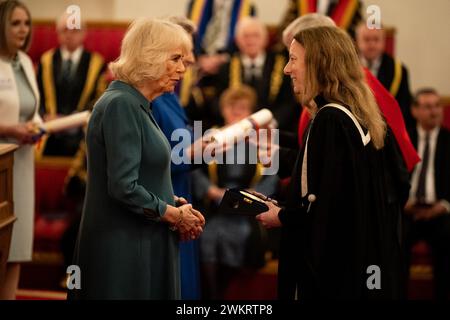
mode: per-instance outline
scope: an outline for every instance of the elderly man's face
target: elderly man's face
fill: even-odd
[[[173,92],[178,81],[181,80],[186,70],[186,68],[183,60],[184,56],[182,48],[178,48],[170,51],[168,60],[166,62],[166,72],[163,76],[159,81],[159,84],[163,92]]]
[[[356,41],[358,49],[363,57],[371,62],[381,56],[384,52],[385,46],[385,40],[384,31],[380,29],[375,29],[371,30],[366,27],[359,27],[356,37]]]
[[[261,26],[254,24],[245,26],[244,30],[241,30],[236,39],[236,42],[240,52],[252,58],[254,58],[265,50],[266,42],[265,34],[263,29],[261,29]]]
[[[302,94],[304,91],[304,86],[306,69],[305,64],[305,49],[300,43],[295,40],[293,40],[290,46],[289,55],[289,61],[284,69],[284,74],[289,75],[292,81],[293,89],[295,94],[298,95]]]
[[[60,45],[65,48],[69,51],[72,52],[76,50],[78,48],[83,45],[85,39],[86,33],[83,29],[80,30],[76,29],[72,29],[72,30],[65,27],[63,27],[58,29],[58,40]]]

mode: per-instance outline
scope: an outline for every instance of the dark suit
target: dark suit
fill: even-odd
[[[389,55],[385,53],[382,57],[381,64],[378,71],[377,78],[383,85],[395,98],[400,106],[405,122],[407,128],[410,129],[414,127],[415,123],[410,111],[412,100],[409,85],[409,76],[406,67],[398,61],[393,58]],[[394,84],[396,77],[396,64],[399,63],[398,73],[399,81],[398,85]]]
[[[62,78],[62,67],[63,63],[60,49],[47,51],[41,58],[38,73],[38,83],[41,94],[40,114],[58,115],[68,115],[72,113],[90,109],[95,101],[101,94],[106,89],[106,85],[102,76],[105,66],[103,58],[98,54],[84,50],[81,56],[76,70],[69,80]],[[64,132],[51,135],[45,142],[45,146],[43,146],[43,155],[74,156],[78,149],[80,141],[83,137],[83,131],[80,129],[72,132]]]
[[[409,217],[405,215],[405,246],[407,250],[407,256],[409,261],[410,250],[412,246],[417,240],[422,239],[426,240],[431,247],[433,255],[435,291],[435,297],[439,299],[450,299],[450,214],[445,214],[426,221],[421,221],[415,222]],[[442,127],[439,132],[436,144],[434,167],[434,171],[436,199],[439,201],[443,199],[450,202],[450,132]],[[416,148],[418,144],[418,134],[417,129],[410,132],[411,140]]]
[[[266,108],[272,111],[280,129],[296,133],[300,112],[300,108],[292,91],[290,78],[283,73],[283,69],[287,62],[285,55],[267,52],[260,77],[254,83],[250,83],[248,79],[244,75],[244,69],[240,54],[233,55],[230,61],[222,66],[216,78],[216,97],[218,98],[223,91],[229,87],[236,87],[242,84],[242,83],[251,86],[255,89],[257,96],[257,109]]]

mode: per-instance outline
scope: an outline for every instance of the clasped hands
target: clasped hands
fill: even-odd
[[[198,238],[201,234],[203,232],[203,228],[205,224],[205,219],[201,213],[197,210],[192,207],[192,204],[189,204],[185,198],[181,197],[176,197],[175,195],[174,199],[179,213],[178,214],[177,221],[172,225],[172,229],[178,231],[181,241],[193,240]]]
[[[31,121],[24,123],[20,123],[6,127],[4,129],[5,135],[12,138],[16,139],[18,143],[23,144],[33,144],[37,142],[40,138],[36,138],[37,131],[37,127],[35,123]]]

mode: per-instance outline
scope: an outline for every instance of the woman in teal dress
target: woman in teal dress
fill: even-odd
[[[69,298],[82,299],[180,299],[179,240],[195,239],[201,234],[204,223],[204,217],[188,203],[175,203],[170,174],[170,146],[152,115],[152,100],[165,92],[172,92],[185,71],[182,58],[191,50],[190,39],[181,27],[166,21],[139,19],[131,25],[122,43],[121,55],[110,67],[116,78],[96,104],[89,123],[87,132],[88,178],[86,195],[75,255],[74,264],[79,266],[81,273],[81,288],[69,290]]]

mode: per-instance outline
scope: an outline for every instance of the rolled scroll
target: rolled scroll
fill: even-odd
[[[73,114],[63,117],[48,121],[40,125],[40,129],[47,133],[54,133],[69,130],[78,127],[84,126],[88,122],[90,114],[90,110],[77,113]]]
[[[219,130],[211,136],[210,141],[219,144],[233,144],[240,141],[246,137],[252,129],[257,131],[261,127],[266,126],[273,120],[273,115],[271,111],[267,109],[261,109],[261,110],[238,122],[234,124]]]

